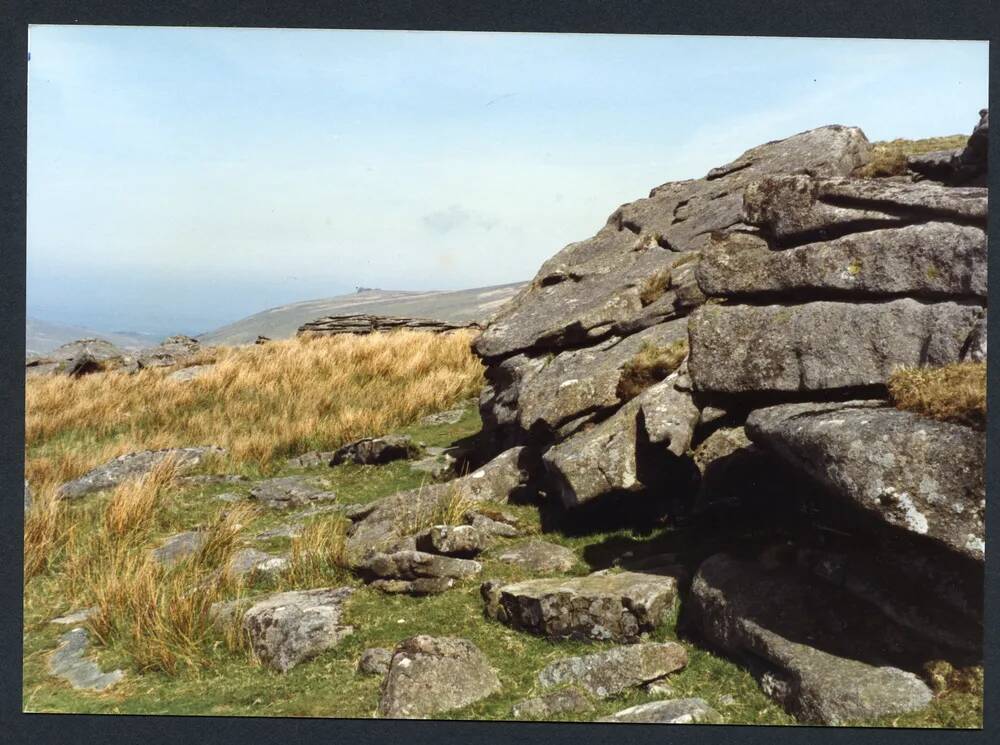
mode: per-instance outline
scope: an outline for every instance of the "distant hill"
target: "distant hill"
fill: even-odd
[[[375,290],[364,288],[360,292],[330,298],[300,302],[269,309],[201,335],[199,339],[203,344],[234,345],[252,343],[259,334],[274,339],[291,337],[302,324],[325,316],[362,313],[423,318],[451,322],[484,321],[489,319],[499,307],[518,292],[526,283],[515,283],[488,287],[456,291],[438,291],[416,292]]]
[[[97,338],[106,340],[123,349],[136,349],[154,345],[161,340],[153,335],[125,332],[103,333],[80,327],[47,322],[29,317],[26,321],[26,356],[45,354],[68,342],[89,338]]]

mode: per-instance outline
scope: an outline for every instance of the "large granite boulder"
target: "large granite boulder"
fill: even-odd
[[[746,664],[768,694],[804,723],[849,724],[925,708],[932,698],[931,690],[916,674],[896,666],[902,660],[914,661],[911,655],[921,647],[869,605],[838,589],[803,578],[794,568],[777,567],[768,570],[755,563],[720,554],[703,562],[694,578],[688,602],[689,623],[704,640]]]
[[[394,650],[383,686],[378,708],[379,716],[387,718],[422,718],[464,707],[500,691],[501,687],[497,673],[483,653],[472,643],[464,639],[448,637],[438,638],[423,635],[404,640]]]
[[[659,625],[672,610],[677,594],[677,584],[674,577],[634,572],[607,573],[601,572],[581,577],[535,579],[506,585],[492,580],[482,585],[486,614],[514,628],[554,638],[572,638],[584,640],[612,640],[622,642],[636,642],[643,632],[651,631]]]
[[[985,433],[959,425],[925,419],[913,413],[887,408],[853,407],[849,404],[818,406],[807,404],[786,404],[754,411],[747,420],[746,431],[755,442],[771,450],[791,466],[802,471],[857,508],[874,515],[892,526],[933,540],[950,549],[978,561],[984,561],[985,537]]]
[[[973,331],[984,316],[984,307],[956,302],[923,303],[915,299],[906,298],[877,303],[823,301],[792,305],[704,305],[690,317],[690,376],[696,391],[718,394],[804,393],[885,385],[891,373],[899,367],[948,364],[959,361]]]
[[[627,690],[664,677],[685,667],[689,658],[684,647],[674,642],[660,643],[641,643],[615,647],[589,655],[559,659],[549,664],[539,672],[538,681],[543,688],[556,688],[567,685],[576,686],[601,699],[616,696]]]
[[[243,615],[242,627],[249,637],[254,652],[262,662],[280,672],[286,672],[294,666],[335,646],[354,631],[352,626],[344,624],[342,619],[344,602],[353,594],[353,588],[343,587],[284,592],[275,594],[254,603]]]
[[[905,294],[923,298],[973,298],[985,302],[987,291],[987,248],[985,231],[980,227],[933,221],[897,228],[881,229],[849,234],[832,240],[806,244],[787,250],[771,250],[764,238],[747,234],[736,234],[719,239],[703,255],[697,270],[698,284],[705,295],[735,298],[789,297],[799,300],[811,296],[818,298],[840,295],[861,299]]]
[[[63,484],[58,491],[58,496],[63,499],[74,499],[93,493],[113,488],[127,480],[140,477],[148,473],[158,464],[168,459],[174,460],[180,473],[194,469],[207,458],[223,455],[226,450],[213,446],[204,446],[141,451],[120,456],[93,469],[77,479]]]
[[[712,231],[730,231],[742,225],[742,194],[748,184],[769,174],[811,173],[819,177],[845,176],[868,160],[870,146],[860,129],[830,125],[752,149],[733,162],[709,172],[704,179],[669,183],[652,190],[650,196],[617,209],[593,238],[566,247],[543,265],[533,282],[505,305],[475,343],[477,354],[491,361],[529,350],[547,350],[592,344],[612,335],[617,329],[655,324],[678,313],[670,292],[645,306],[641,297],[644,283],[671,267],[682,253],[703,248]]]

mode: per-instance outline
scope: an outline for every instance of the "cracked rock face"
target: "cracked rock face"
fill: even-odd
[[[243,616],[242,626],[249,636],[254,651],[261,661],[280,672],[284,672],[334,646],[353,632],[353,627],[342,623],[343,605],[353,592],[351,588],[345,587],[337,589],[330,588],[285,592],[269,596],[251,606]]]
[[[915,414],[891,409],[851,408],[848,403],[839,408],[817,411],[808,404],[787,404],[754,411],[747,420],[746,430],[751,439],[774,452],[789,464],[812,477],[857,508],[874,514],[892,526],[933,540],[976,561],[984,561],[985,537],[985,433],[959,425],[925,419]]]
[[[394,650],[383,686],[378,711],[379,716],[387,718],[421,718],[464,707],[499,691],[501,687],[497,673],[483,653],[472,643],[464,639],[448,637],[433,637],[421,635],[402,641]]]
[[[597,573],[582,577],[537,579],[505,585],[495,582],[485,582],[481,589],[486,605],[486,614],[514,628],[554,638],[572,638],[584,640],[612,640],[622,642],[636,642],[643,632],[652,630],[665,619],[673,607],[677,593],[677,583],[673,577],[633,572]]]
[[[931,690],[916,674],[893,665],[894,659],[905,655],[908,641],[903,631],[839,589],[808,582],[792,569],[780,568],[767,570],[756,564],[720,554],[703,561],[692,584],[689,609],[693,625],[707,642],[724,652],[742,660],[756,676],[764,692],[805,723],[841,725],[924,708],[932,698]]]

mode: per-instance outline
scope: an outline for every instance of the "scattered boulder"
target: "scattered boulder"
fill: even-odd
[[[755,564],[720,554],[703,561],[693,582],[689,601],[692,625],[705,640],[746,663],[759,680],[763,691],[803,722],[839,725],[922,709],[931,701],[931,691],[917,675],[892,665],[889,658],[901,659],[907,653],[904,633],[869,607],[833,587],[805,580],[793,568],[764,569]]]
[[[89,645],[88,633],[83,627],[77,627],[60,637],[59,646],[48,656],[48,669],[50,674],[66,680],[74,689],[100,691],[106,690],[122,680],[126,675],[119,669],[104,673],[95,661],[84,656]]]
[[[249,637],[254,651],[261,661],[280,672],[286,672],[296,665],[336,645],[353,631],[353,627],[342,623],[343,606],[354,590],[348,587],[326,588],[278,593],[257,601],[243,615],[242,627]]]
[[[393,652],[378,708],[379,716],[389,718],[420,718],[461,708],[500,691],[501,687],[497,674],[484,654],[472,643],[464,639],[448,637],[432,637],[423,635],[410,638],[400,643]]]
[[[97,611],[97,607],[95,606],[71,612],[59,617],[53,619],[49,622],[60,625],[76,625],[84,623],[88,619]]]
[[[507,548],[497,553],[496,560],[519,566],[534,574],[548,574],[566,572],[578,564],[576,554],[569,548],[545,541],[539,540],[531,540]]]
[[[252,487],[249,493],[250,498],[256,500],[265,506],[275,509],[285,510],[310,505],[316,502],[333,500],[337,498],[333,492],[327,491],[315,481],[299,476],[287,476],[274,478],[259,482]]]
[[[816,407],[809,404],[787,404],[757,410],[747,419],[746,432],[753,439],[854,506],[898,528],[932,539],[953,550],[978,561],[984,561],[985,537],[985,433],[964,426],[925,419],[913,413],[889,408],[853,407],[848,403],[837,406]]]
[[[215,367],[211,364],[206,364],[202,365],[193,365],[179,369],[167,375],[167,379],[177,382],[188,382],[204,375]]]
[[[311,451],[286,460],[285,465],[290,468],[313,468],[325,466],[330,466],[336,451]]]
[[[672,642],[660,643],[642,643],[616,647],[590,655],[560,659],[548,665],[539,673],[538,680],[545,689],[567,685],[579,686],[594,696],[602,699],[615,696],[627,690],[661,678],[686,666],[688,659],[686,650],[679,644]]]
[[[426,457],[411,461],[409,465],[411,469],[428,474],[434,481],[442,481],[447,480],[455,475],[456,458],[449,453],[443,451],[435,453],[430,452],[432,448],[427,448],[428,453]]]
[[[438,525],[430,528],[416,536],[415,541],[416,549],[423,552],[449,556],[469,558],[481,552],[486,546],[486,538],[473,525],[460,525],[456,526]]]
[[[563,689],[554,691],[535,697],[520,701],[513,706],[512,715],[515,719],[542,719],[563,714],[582,713],[594,710],[594,701],[580,688],[571,686]]]
[[[243,548],[234,553],[227,566],[227,571],[231,577],[239,577],[254,573],[266,575],[276,575],[287,569],[289,565],[288,557],[271,554],[252,548]]]
[[[581,577],[536,579],[505,585],[493,581],[484,583],[481,590],[486,606],[486,614],[514,628],[554,638],[572,638],[584,640],[611,640],[621,642],[636,642],[643,632],[652,631],[664,620],[673,608],[677,593],[677,583],[673,577],[631,572],[593,574]]]
[[[440,521],[435,519],[444,505],[451,503],[504,503],[524,490],[529,478],[529,466],[523,448],[514,448],[499,455],[479,469],[465,476],[443,484],[434,484],[389,496],[375,502],[367,515],[352,524],[347,541],[348,554],[356,561],[368,555],[387,550],[407,535],[413,535],[428,525]]]
[[[357,668],[360,673],[371,675],[384,675],[388,673],[393,654],[393,650],[378,647],[380,648],[369,648],[364,650],[359,660]]]
[[[349,463],[368,465],[382,464],[401,459],[408,459],[419,452],[419,448],[414,444],[409,436],[399,435],[390,435],[385,437],[373,438],[366,438],[345,445],[337,450],[330,461],[331,466]]]
[[[174,459],[180,472],[188,471],[198,466],[205,458],[225,454],[226,450],[213,446],[174,448],[153,451],[147,450],[122,455],[93,469],[79,478],[64,484],[58,489],[58,496],[62,499],[74,499],[93,493],[113,488],[127,480],[145,475],[161,462],[167,459]]]
[[[369,586],[388,594],[404,594],[418,597],[442,593],[454,587],[455,579],[450,577],[418,577],[413,579],[377,579],[371,582]]]
[[[161,545],[152,551],[152,559],[165,566],[172,566],[181,561],[197,554],[205,542],[207,537],[204,532],[196,531],[186,531],[169,536]]]
[[[601,722],[625,723],[672,724],[684,724],[695,723],[718,724],[723,722],[722,716],[708,705],[702,698],[689,698],[650,702],[630,707],[614,714],[597,720]]]
[[[305,323],[297,329],[297,336],[316,335],[322,336],[344,334],[365,335],[378,332],[386,332],[399,330],[422,331],[440,333],[458,330],[478,328],[478,324],[473,323],[461,324],[425,319],[371,315],[372,314],[346,314],[321,318]]]
[[[421,418],[418,422],[423,426],[436,426],[457,424],[465,414],[465,409],[461,408],[456,408],[427,415]]]
[[[26,513],[30,510],[32,503],[32,493],[27,478],[24,481],[24,494],[23,498],[24,504],[24,512]]]
[[[909,297],[881,303],[864,303],[821,301],[789,306],[704,305],[690,319],[690,375],[696,391],[718,394],[802,393],[885,385],[891,373],[898,368],[958,362],[972,332],[985,313],[983,308],[951,301],[925,304]]]
[[[464,579],[477,575],[483,567],[479,562],[409,550],[403,550],[392,554],[376,553],[359,566],[362,571],[376,578],[389,579],[414,580],[420,578],[441,578]]]
[[[144,349],[137,353],[132,360],[131,365],[132,369],[138,369],[173,366],[181,363],[199,353],[202,348],[197,339],[183,335],[176,335],[167,338],[159,345],[155,347]]]
[[[256,345],[263,345],[273,340],[271,338],[263,335],[259,335],[255,338],[254,343]]]
[[[465,514],[465,519],[471,525],[482,535],[488,539],[496,537],[503,538],[517,537],[521,534],[515,523],[503,520],[499,520],[476,511],[470,511]]]

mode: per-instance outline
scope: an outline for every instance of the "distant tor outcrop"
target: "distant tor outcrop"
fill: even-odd
[[[465,329],[482,329],[480,325],[474,322],[462,323],[451,323],[429,319],[385,316],[366,314],[352,314],[350,315],[328,316],[311,321],[299,327],[296,336],[351,334],[360,335],[399,330],[426,331],[440,333]]]

